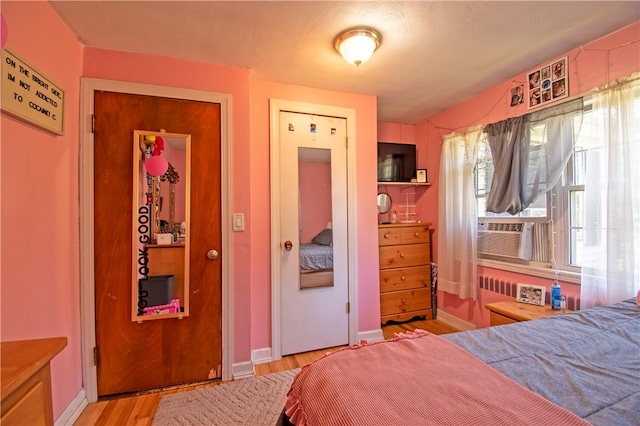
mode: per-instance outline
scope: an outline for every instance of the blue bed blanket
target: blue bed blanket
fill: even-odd
[[[640,310],[634,299],[613,304],[543,319],[445,335],[441,336],[461,347],[518,383],[595,425],[640,425]]]

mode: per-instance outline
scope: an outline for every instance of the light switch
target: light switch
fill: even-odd
[[[233,214],[233,231],[236,232],[244,231],[244,214],[242,213],[235,213],[237,214]]]

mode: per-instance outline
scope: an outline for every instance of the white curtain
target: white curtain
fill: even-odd
[[[588,128],[590,145],[587,152],[584,200],[586,221],[584,230],[585,248],[582,271],[581,295],[583,308],[615,302],[635,296],[640,286],[640,74],[636,73],[630,77],[612,82],[593,92],[593,107]]]
[[[463,135],[451,134],[444,137],[440,167],[439,186],[439,206],[438,219],[439,223],[438,244],[438,289],[448,293],[458,295],[460,299],[476,299],[477,263],[476,257],[477,239],[477,215],[473,176],[473,172],[477,158],[480,139],[483,135],[482,125],[471,129]]]

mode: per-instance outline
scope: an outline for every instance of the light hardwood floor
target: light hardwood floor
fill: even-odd
[[[85,426],[93,425],[144,426],[151,425],[160,398],[164,395],[197,389],[208,386],[214,386],[224,382],[217,381],[191,385],[174,387],[146,393],[141,395],[109,398],[88,405],[74,424]],[[325,349],[287,356],[280,360],[255,366],[256,375],[259,376],[300,367],[326,354],[342,347]],[[410,331],[419,328],[437,334],[445,334],[459,331],[438,320],[419,320],[400,324],[389,324],[382,327],[384,338],[388,339],[393,337],[394,333]]]

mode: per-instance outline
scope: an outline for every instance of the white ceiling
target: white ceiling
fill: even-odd
[[[640,1],[388,1],[366,2],[342,1],[136,1],[52,1],[52,6],[85,46],[158,55],[247,68],[254,79],[378,96],[378,121],[413,124],[584,44],[640,19]],[[333,42],[340,31],[359,26],[373,27],[381,34],[382,44],[371,60],[359,67],[347,64],[334,49]]]

